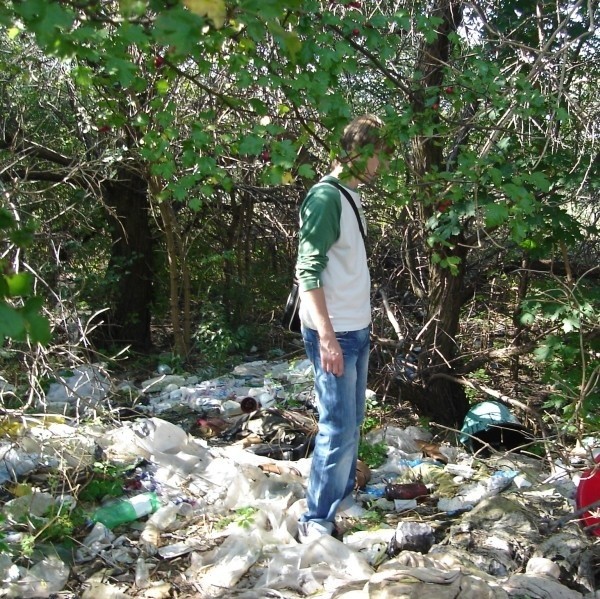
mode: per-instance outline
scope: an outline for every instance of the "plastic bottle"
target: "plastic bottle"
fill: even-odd
[[[259,410],[259,403],[255,398],[248,396],[240,399],[239,402],[243,413],[250,413]]]
[[[429,494],[428,488],[423,483],[416,483],[396,484],[388,483],[385,488],[385,497],[389,500],[396,500],[413,499],[425,496]]]
[[[155,492],[148,492],[129,498],[123,499],[113,502],[97,509],[91,518],[95,522],[100,522],[110,529],[125,523],[134,521],[142,517],[157,511],[161,504]]]
[[[136,562],[135,581],[137,588],[142,589],[148,588],[150,585],[149,578],[150,580],[150,571],[149,567],[144,558],[140,557]]]

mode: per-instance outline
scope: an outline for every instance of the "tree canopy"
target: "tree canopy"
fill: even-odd
[[[3,42],[0,153],[4,278],[0,287],[4,337],[48,341],[48,335],[36,314],[45,295],[55,327],[84,313],[96,346],[126,345],[145,350],[153,344],[153,327],[168,319],[174,353],[184,359],[202,343],[207,356],[222,344],[242,344],[247,326],[270,323],[282,303],[291,274],[298,204],[310,183],[326,172],[340,129],[357,113],[374,112],[386,121],[386,135],[397,150],[389,174],[365,192],[369,216],[373,277],[378,299],[374,322],[378,371],[422,412],[447,425],[461,422],[469,402],[460,378],[495,359],[511,359],[518,378],[518,356],[534,353],[552,369],[569,362],[574,377],[560,402],[579,414],[598,399],[589,383],[598,377],[597,230],[599,105],[595,92],[599,63],[598,2],[555,3],[525,0],[502,2],[419,1],[137,0],[75,2],[64,0],[13,0],[0,7]],[[415,376],[406,377],[405,356],[415,359]],[[502,325],[491,323],[490,314],[503,315]],[[505,343],[497,348],[499,326]],[[22,235],[31,230],[28,248]]]

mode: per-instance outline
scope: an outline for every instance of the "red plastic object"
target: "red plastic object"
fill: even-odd
[[[595,467],[587,470],[582,474],[576,493],[576,505],[578,510],[586,507],[600,500],[600,464]],[[589,512],[585,512],[582,517],[585,526],[595,526],[589,533],[600,537],[600,517],[594,516]],[[600,514],[600,505],[593,509],[595,514]],[[597,463],[599,458],[596,457]]]

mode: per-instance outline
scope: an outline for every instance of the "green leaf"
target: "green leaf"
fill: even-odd
[[[146,31],[140,26],[136,24],[132,24],[125,22],[119,29],[119,37],[121,41],[127,45],[134,44],[141,46],[141,47],[146,46],[149,40]]]
[[[497,202],[490,204],[485,205],[485,219],[486,227],[493,228],[502,225],[509,218],[509,208],[505,202]]]
[[[268,23],[268,27],[273,36],[276,38],[280,46],[285,50],[289,57],[292,64],[296,63],[298,54],[302,48],[302,42],[295,31],[287,31],[277,23],[272,21]]]
[[[499,169],[491,167],[488,171],[488,173],[492,181],[496,187],[500,187],[502,183],[502,173]]]
[[[269,112],[269,108],[265,102],[257,98],[249,98],[249,104],[256,113],[261,116],[266,116]]]
[[[52,337],[50,326],[48,319],[39,314],[33,313],[27,316],[26,318],[28,326],[28,336],[33,343],[38,343],[42,345],[47,345],[50,341]]]
[[[519,320],[520,324],[527,326],[532,325],[535,321],[535,315],[530,312],[522,312],[520,315]]]
[[[188,206],[191,210],[195,212],[199,211],[202,207],[203,203],[201,199],[199,198],[193,198],[188,201]]]
[[[315,176],[315,172],[311,165],[309,164],[303,164],[299,166],[298,171],[298,175],[304,178],[310,179],[312,180]]]
[[[534,350],[533,354],[534,354],[536,360],[540,362],[550,360],[553,356],[559,344],[557,339],[553,337],[549,337],[544,343]]]
[[[272,144],[272,154],[271,159],[273,164],[284,167],[286,169],[292,168],[295,162],[297,154],[296,146],[289,140],[284,140],[280,142],[276,142]]]
[[[83,88],[88,88],[92,86],[94,79],[94,75],[93,71],[90,67],[82,65],[77,65],[72,72],[74,78],[77,84]]]
[[[170,179],[176,171],[176,164],[172,161],[164,161],[166,162],[152,164],[150,169],[152,174],[156,176],[162,177],[166,179]]]
[[[141,17],[146,12],[147,4],[146,0],[119,0],[119,9],[121,13],[124,18],[129,19],[137,17]]]
[[[0,301],[0,339],[8,338],[10,339],[21,340],[25,338],[26,322],[22,315],[18,311],[1,300]]]
[[[0,276],[0,300],[9,296],[9,290],[8,283],[5,276]],[[0,263],[0,268],[2,268],[3,264],[1,260]]]
[[[13,227],[15,223],[14,219],[11,213],[7,209],[0,207],[0,229],[7,229]]]
[[[527,191],[520,184],[516,184],[512,182],[508,182],[502,186],[502,190],[504,191],[508,198],[514,201],[518,201],[527,195]]]
[[[124,88],[130,87],[137,75],[138,67],[128,60],[114,56],[108,56],[106,63],[106,69],[111,75],[116,77],[121,86],[126,87]]]
[[[32,243],[34,238],[34,232],[32,228],[28,226],[20,228],[15,228],[10,232],[9,237],[12,242],[16,245],[21,248],[29,247]]]
[[[527,236],[530,231],[529,226],[523,219],[513,219],[510,223],[510,227],[512,236],[514,240],[520,243],[523,240],[527,239]]]
[[[510,144],[510,140],[508,137],[504,137],[497,142],[497,146],[501,151],[507,150]]]
[[[556,112],[556,116],[557,120],[562,121],[560,122],[569,120],[569,114],[567,110],[563,107],[562,106],[557,108]]]
[[[551,184],[544,173],[538,171],[533,173],[529,176],[529,180],[534,184],[536,188],[544,192],[549,192]]]
[[[204,22],[203,18],[180,7],[176,7],[167,11],[161,12],[156,19],[154,32],[158,42],[171,48],[173,55],[181,56],[185,56],[192,52],[192,50],[199,40]]]
[[[43,298],[39,296],[33,296],[28,298],[25,303],[22,309],[23,314],[28,316],[32,314],[40,312],[43,306]]]
[[[260,154],[263,150],[265,146],[265,139],[253,133],[252,133],[242,138],[239,146],[238,151],[240,155],[255,156]]]
[[[562,321],[562,327],[565,333],[570,333],[568,332],[576,331],[580,329],[581,325],[580,319],[575,314],[571,314],[571,315],[564,317]]]
[[[26,2],[14,3],[15,10],[20,13],[27,25],[35,34],[40,45],[46,48],[51,54],[65,55],[70,47],[63,33],[72,27],[74,20],[74,15],[70,9],[57,2],[52,2],[36,0],[29,0]]]
[[[26,272],[7,276],[5,276],[8,286],[8,292],[11,297],[20,297],[29,295],[32,292],[33,278],[31,274]]]

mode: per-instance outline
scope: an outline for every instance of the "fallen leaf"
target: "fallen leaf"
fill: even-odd
[[[291,172],[287,171],[285,172],[284,172],[281,178],[281,181],[283,185],[289,185],[293,183],[294,181],[294,177]]]
[[[290,467],[282,465],[268,463],[258,466],[263,472],[268,473],[283,475],[284,474],[291,474],[300,477],[301,475],[300,471],[294,467]]]
[[[419,440],[416,440],[416,443],[420,450],[427,456],[446,464],[448,463],[447,457],[441,453],[439,445],[434,444]]]

